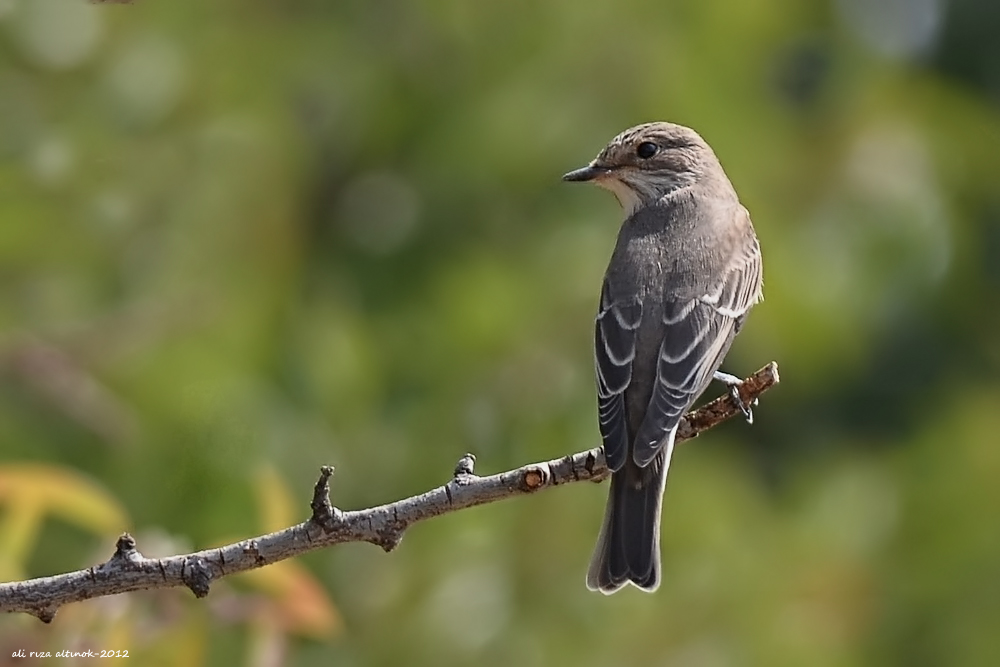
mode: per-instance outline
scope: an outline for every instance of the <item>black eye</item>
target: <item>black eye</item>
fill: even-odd
[[[649,142],[644,142],[639,144],[636,150],[637,156],[642,159],[646,159],[650,158],[657,153],[658,149],[657,143]]]

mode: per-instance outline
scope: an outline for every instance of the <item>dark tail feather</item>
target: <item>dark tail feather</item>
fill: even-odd
[[[587,576],[587,588],[609,594],[615,592],[629,582],[648,592],[656,590],[660,581],[660,557],[659,540],[661,507],[670,453],[665,447],[646,468],[640,468],[630,461],[620,470],[613,474],[604,520]]]

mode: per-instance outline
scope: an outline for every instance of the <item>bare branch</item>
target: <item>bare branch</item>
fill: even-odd
[[[458,462],[452,479],[446,484],[419,495],[368,509],[342,512],[331,504],[329,494],[333,468],[325,465],[314,488],[311,505],[312,517],[306,522],[273,533],[190,554],[157,559],[142,557],[132,536],[125,534],[118,539],[114,555],[106,562],[83,570],[25,581],[0,584],[0,612],[27,612],[47,623],[52,621],[57,610],[66,603],[139,590],[186,586],[198,597],[206,597],[213,581],[232,574],[254,569],[331,545],[346,542],[371,542],[389,552],[398,545],[408,526],[436,516],[572,482],[602,480],[609,474],[601,447],[549,461],[536,463],[481,478],[474,474],[475,457],[468,453]],[[687,415],[678,430],[677,442],[691,439],[707,429],[744,412],[729,392]],[[753,405],[759,396],[778,382],[777,365],[773,362],[747,378],[736,390],[743,405]]]

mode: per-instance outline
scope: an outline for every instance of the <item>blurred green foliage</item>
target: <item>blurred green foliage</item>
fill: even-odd
[[[777,359],[784,381],[758,408],[756,425],[730,424],[677,451],[664,513],[664,583],[657,594],[589,595],[582,579],[603,511],[605,487],[584,485],[459,513],[415,528],[391,556],[369,545],[348,545],[303,559],[344,618],[339,634],[317,638],[264,614],[243,614],[238,582],[197,603],[183,592],[78,606],[44,628],[28,618],[0,618],[0,649],[95,641],[143,655],[145,664],[434,665],[1000,665],[1000,381],[1000,41],[1000,13],[989,0],[682,1],[536,2],[247,0],[89,4],[81,0],[0,0],[0,454],[5,464],[35,462],[81,471],[126,507],[143,551],[171,552],[261,530],[261,512],[253,508],[262,469],[276,466],[304,513],[319,464],[336,464],[334,501],[351,508],[388,501],[443,483],[464,451],[474,451],[484,473],[589,447],[597,442],[590,344],[597,289],[622,215],[607,193],[561,185],[559,175],[588,161],[615,133],[637,122],[663,118],[694,126],[712,143],[754,218],[765,254],[765,294],[725,366],[738,374]],[[33,577],[88,565],[109,555],[114,534],[98,539],[58,520],[45,522],[23,570]],[[140,633],[122,624],[152,619]]]

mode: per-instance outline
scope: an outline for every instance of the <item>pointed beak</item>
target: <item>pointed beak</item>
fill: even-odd
[[[562,181],[573,182],[585,182],[595,180],[612,172],[610,168],[604,167],[591,163],[590,165],[567,173],[562,177]]]

